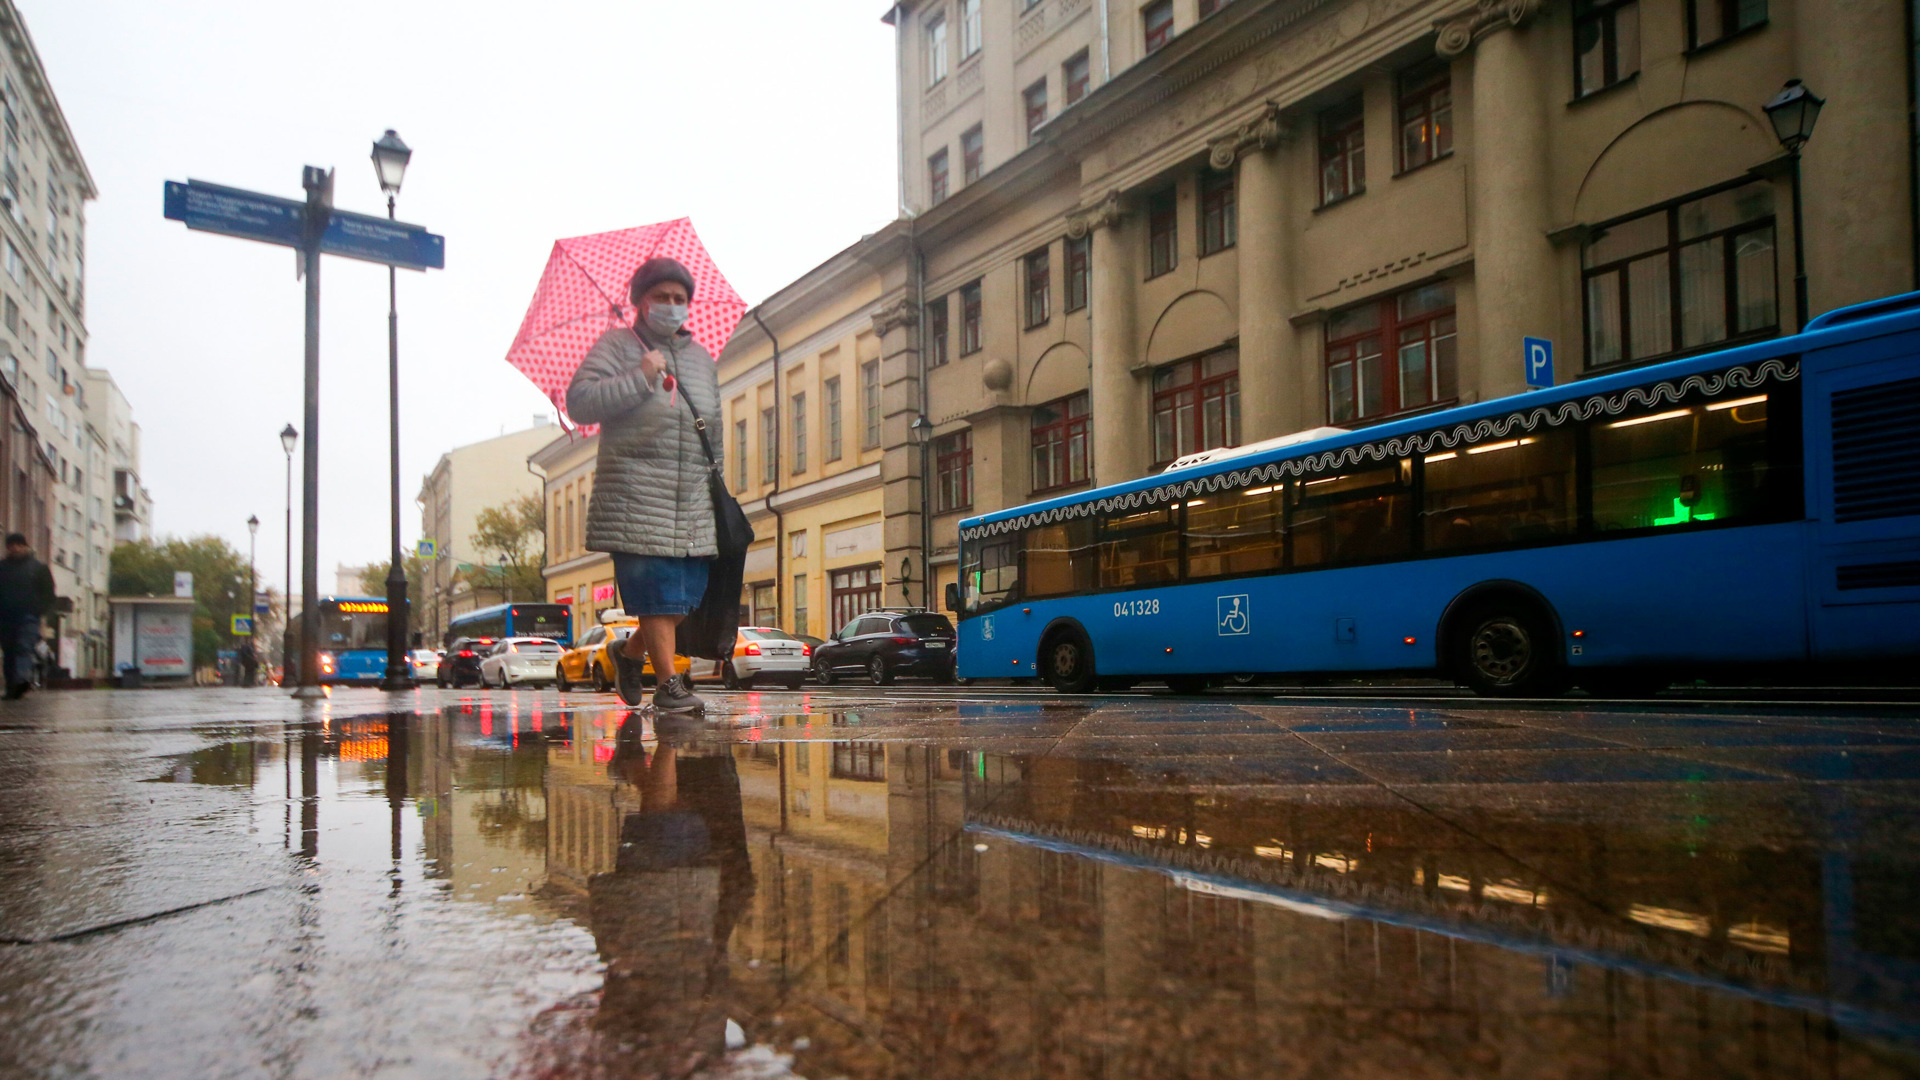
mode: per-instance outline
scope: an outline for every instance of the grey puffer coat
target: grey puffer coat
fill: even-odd
[[[678,379],[678,398],[661,385],[650,385],[641,375],[642,344],[631,329],[617,328],[601,335],[576,372],[567,391],[567,412],[577,424],[600,424],[597,470],[586,525],[585,546],[590,550],[670,557],[714,557],[717,547],[708,467],[688,404],[689,398],[704,419],[716,462],[724,463],[716,365],[709,353],[683,331],[665,342],[643,325],[638,333],[668,356],[666,370]]]

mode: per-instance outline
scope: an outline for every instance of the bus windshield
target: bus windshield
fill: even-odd
[[[386,648],[387,604],[376,601],[328,601],[321,604],[321,648],[338,651]]]

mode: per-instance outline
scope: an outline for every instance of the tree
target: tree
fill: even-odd
[[[415,554],[404,554],[402,565],[407,582],[409,609],[408,642],[412,642],[414,633],[420,631],[422,623],[421,602],[426,593],[426,583],[430,570],[430,565]],[[364,595],[372,597],[386,597],[386,581],[390,566],[390,559],[366,565],[363,571],[359,583]]]
[[[524,600],[545,600],[545,501],[540,495],[530,493],[478,512],[470,542],[473,550],[491,555],[484,564],[466,571],[466,580],[476,589],[503,589]],[[507,557],[504,574],[498,561],[500,555]]]
[[[193,656],[195,667],[214,664],[219,650],[235,648],[239,642],[229,633],[233,614],[251,615],[253,586],[246,557],[220,538],[211,535],[188,538],[171,537],[158,541],[132,541],[115,546],[110,555],[110,594],[117,596],[172,596],[175,571],[192,572],[194,585]]]

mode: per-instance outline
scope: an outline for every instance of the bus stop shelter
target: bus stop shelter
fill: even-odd
[[[193,672],[192,625],[195,601],[190,598],[162,597],[109,597],[112,620],[113,669],[123,682],[135,684],[144,679],[190,682]]]

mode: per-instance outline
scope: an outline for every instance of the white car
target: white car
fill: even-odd
[[[415,680],[423,682],[436,680],[442,651],[422,648],[409,651],[409,659]]]
[[[527,637],[511,637],[496,642],[480,661],[480,680],[482,687],[550,684],[554,681],[556,666],[562,651],[558,642],[549,638]]]
[[[719,679],[728,689],[750,689],[757,683],[781,683],[789,689],[799,689],[810,669],[812,649],[808,644],[777,627],[739,627],[732,658],[726,661],[694,660],[689,669],[689,677],[694,680]]]

